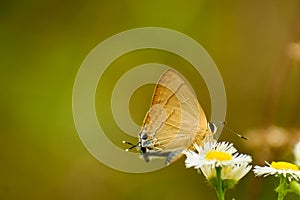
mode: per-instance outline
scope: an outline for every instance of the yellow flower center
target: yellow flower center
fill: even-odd
[[[213,151],[208,152],[205,157],[205,159],[209,160],[213,160],[215,159],[219,161],[225,161],[232,160],[232,155],[226,152],[220,152],[215,150],[211,150]]]
[[[289,169],[297,171],[298,170],[299,170],[297,166],[291,163],[281,161],[279,162],[272,162],[270,166],[273,168],[281,170],[289,170]]]

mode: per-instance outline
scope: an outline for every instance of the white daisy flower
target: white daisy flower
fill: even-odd
[[[201,147],[196,144],[194,144],[195,149],[197,152],[189,150],[183,152],[187,156],[185,163],[187,168],[193,167],[196,169],[201,169],[202,172],[207,179],[210,185],[215,188],[217,193],[218,199],[224,199],[225,195],[225,191],[234,187],[238,181],[248,173],[252,166],[248,163],[252,162],[252,158],[247,155],[237,153],[237,150],[234,148],[232,143],[224,142],[218,143],[215,141],[207,142]]]
[[[252,162],[252,158],[250,156],[243,154],[239,154],[235,148],[234,148],[232,143],[224,142],[218,143],[215,141],[211,142],[207,142],[201,147],[196,144],[194,144],[195,148],[196,149],[198,153],[195,152],[190,150],[188,151],[184,151],[184,154],[188,157],[185,161],[186,167],[188,168],[193,167],[196,169],[198,169],[205,165],[209,165],[213,168],[218,167],[222,167],[234,165],[236,164],[239,165]]]
[[[234,147],[232,143],[224,142],[218,143],[215,141],[212,142],[207,142],[201,147],[196,144],[193,145],[197,151],[197,153],[193,151],[186,151],[184,152],[187,157],[185,163],[187,168],[193,167],[196,169],[201,169],[201,170],[205,177],[209,180],[216,177],[216,168],[221,167],[221,180],[232,180],[234,184],[248,173],[252,167],[249,163],[252,162],[252,158],[248,155],[242,154],[237,153],[237,151]]]
[[[300,165],[300,140],[299,140],[294,147],[294,152],[295,162],[299,167]]]
[[[294,164],[288,162],[284,162],[280,161],[281,162],[272,162],[271,164],[267,163],[266,162],[267,166],[262,166],[264,167],[259,166],[255,166],[253,172],[254,172],[256,176],[263,176],[265,177],[271,175],[277,176],[282,175],[290,181],[293,179],[297,181],[299,181],[300,179],[300,172],[298,167]]]

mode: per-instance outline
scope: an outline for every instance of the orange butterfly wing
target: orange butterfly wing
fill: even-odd
[[[152,100],[151,106],[144,120],[141,132],[148,134],[148,147],[152,149],[153,156],[161,154],[171,156],[163,153],[168,152],[179,152],[170,157],[168,162],[172,162],[180,157],[182,150],[191,148],[193,142],[195,142],[202,146],[205,136],[208,134],[207,121],[204,111],[199,104],[195,94],[194,95],[193,91],[186,80],[173,70],[167,70],[161,77],[156,86]]]

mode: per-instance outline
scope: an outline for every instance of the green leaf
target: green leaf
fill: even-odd
[[[290,185],[290,189],[295,193],[299,195],[300,195],[300,184],[299,183],[295,181],[291,181]]]

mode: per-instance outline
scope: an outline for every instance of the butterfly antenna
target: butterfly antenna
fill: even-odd
[[[213,123],[223,126],[224,129],[229,132],[243,139],[248,140],[248,138],[242,135],[238,132],[229,128],[226,126],[224,125],[228,122],[224,121],[225,122],[215,121],[217,122],[213,122]]]
[[[123,144],[127,144],[131,146],[132,147],[130,147],[124,150],[128,152],[130,150],[138,146],[139,143],[135,144],[132,143],[127,141],[122,141]]]
[[[229,132],[243,139],[248,140],[248,138],[238,133],[238,132],[231,129],[225,126],[223,127]]]

